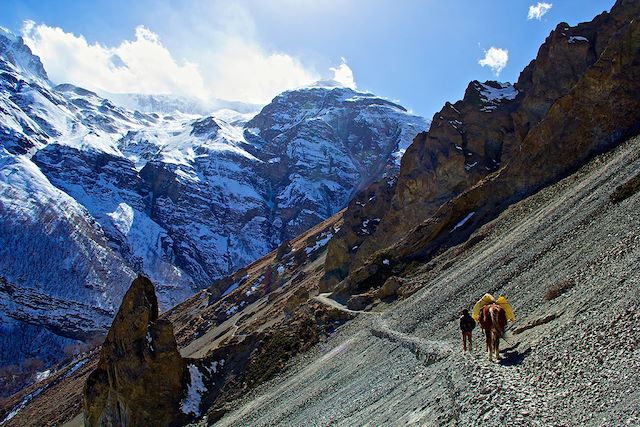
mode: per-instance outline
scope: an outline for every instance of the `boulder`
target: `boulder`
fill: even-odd
[[[390,276],[385,282],[382,287],[378,290],[377,294],[379,298],[384,299],[382,298],[387,298],[396,297],[400,288],[403,284],[403,281],[399,278],[395,276]]]
[[[369,305],[373,302],[373,297],[368,294],[358,294],[360,295],[355,295],[349,298],[347,302],[347,306],[350,310],[361,311],[365,309]]]

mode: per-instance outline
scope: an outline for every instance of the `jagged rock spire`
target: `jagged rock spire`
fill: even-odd
[[[102,347],[98,367],[88,378],[84,391],[84,413],[86,426],[141,426],[145,425],[164,426],[182,425],[186,420],[179,408],[187,378],[186,363],[179,353],[173,331],[173,325],[167,320],[158,318],[158,305],[154,286],[148,278],[139,275],[133,282],[125,296]]]

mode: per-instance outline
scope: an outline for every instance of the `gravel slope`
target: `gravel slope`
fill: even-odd
[[[455,247],[406,276],[407,286],[423,285],[414,295],[390,306],[379,315],[360,315],[327,340],[296,360],[287,372],[249,395],[215,425],[225,426],[424,425],[640,425],[640,209],[640,192],[615,205],[608,200],[614,189],[640,172],[640,138],[636,137],[594,160],[573,175],[506,210],[499,218],[476,231],[472,239],[479,242],[463,251]],[[486,292],[506,294],[518,317],[502,344],[504,360],[500,364],[488,362],[479,330],[474,331],[474,352],[462,354],[457,327],[457,312],[469,307]],[[550,288],[563,285],[565,292],[550,300],[543,298]]]

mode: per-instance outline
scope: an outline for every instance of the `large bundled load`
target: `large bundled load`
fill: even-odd
[[[515,322],[515,315],[513,309],[507,301],[505,297],[501,295],[497,300],[490,294],[486,293],[474,306],[472,312],[472,316],[475,321],[478,322],[479,317],[481,309],[486,305],[492,304],[494,303],[500,305],[504,310],[508,321]]]

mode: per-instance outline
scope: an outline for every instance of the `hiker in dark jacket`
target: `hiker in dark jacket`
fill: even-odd
[[[474,319],[470,315],[468,310],[464,309],[461,314],[460,319],[460,329],[462,332],[463,347],[463,351],[467,351],[467,339],[469,344],[469,351],[473,350],[472,349],[472,330],[476,327],[476,323]]]

